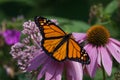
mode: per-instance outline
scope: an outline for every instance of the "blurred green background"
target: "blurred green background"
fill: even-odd
[[[0,20],[11,18],[19,15],[24,15],[26,19],[27,17],[28,19],[33,17],[37,15],[53,16],[65,18],[78,20],[82,20],[87,22],[87,21],[89,17],[88,13],[89,13],[90,6],[94,4],[97,4],[102,3],[104,7],[105,6],[113,0],[99,0],[101,1],[95,0],[73,0],[75,1],[71,0],[0,0]]]
[[[101,24],[106,26],[109,30],[111,34],[111,36],[119,40],[120,40],[120,0],[0,0],[0,21],[1,25],[0,26],[0,30],[9,29],[13,29],[22,30],[23,27],[22,26],[23,22],[29,20],[29,19],[33,20],[35,16],[45,16],[50,19],[53,18],[53,19],[57,19],[60,26],[62,28],[67,32],[86,32],[89,27],[94,24]],[[0,76],[0,80],[29,80],[29,78],[27,76],[31,74],[23,73],[25,74],[20,73],[15,61],[13,61],[11,56],[9,53],[11,45],[7,45],[4,41],[4,40],[0,35]],[[120,66],[118,63],[114,62],[113,71],[111,76],[106,78],[108,79],[106,80],[114,80],[114,73],[118,70],[120,70]],[[6,68],[3,66],[8,65],[11,67],[12,70],[14,67],[16,73],[14,77],[12,79],[10,75],[7,75]],[[95,79],[93,80],[101,80],[102,78],[102,74],[101,70],[99,70],[96,75]],[[86,75],[84,76],[84,80],[92,80],[91,78]],[[5,23],[6,25],[3,24]]]

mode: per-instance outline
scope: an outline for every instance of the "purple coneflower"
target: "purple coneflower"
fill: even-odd
[[[62,62],[58,62],[53,59],[47,55],[46,54],[42,49],[40,45],[41,41],[41,36],[38,28],[37,28],[35,23],[31,21],[30,21],[23,23],[24,29],[22,32],[23,34],[21,35],[26,35],[26,38],[23,39],[22,42],[19,42],[12,46],[11,52],[10,52],[14,59],[16,59],[21,69],[28,72],[32,72],[37,74],[38,76],[37,75],[37,80],[39,80],[45,76],[45,80],[61,80],[62,78],[62,73],[65,73],[66,74],[65,77],[67,80],[82,80],[83,75],[82,66],[82,65],[77,62],[67,60]]]
[[[19,42],[20,38],[20,33],[21,35],[20,31],[16,30],[5,30],[2,34],[5,40],[5,42],[9,45],[15,44],[15,43]]]
[[[106,72],[109,76],[111,75],[112,67],[112,55],[119,64],[120,62],[120,42],[118,40],[111,38],[110,39],[110,34],[106,28],[104,26],[100,25],[94,25],[96,26],[92,26],[87,32],[87,34],[83,33],[75,33],[73,34],[76,40],[81,43],[82,42],[86,40],[85,47],[84,47],[88,54],[89,54],[91,61],[91,63],[90,64],[86,66],[88,72],[91,77],[95,77],[94,76],[98,65],[103,67]],[[81,35],[80,37],[78,36]]]

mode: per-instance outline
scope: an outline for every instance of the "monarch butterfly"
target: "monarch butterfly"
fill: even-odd
[[[74,39],[71,33],[69,34],[65,33],[60,27],[53,22],[47,19],[48,18],[40,17],[35,17],[35,22],[40,31],[41,34],[43,38],[42,39],[41,43],[42,47],[45,52],[46,53],[51,57],[58,61],[62,61],[66,59],[67,59],[79,62],[83,64],[89,64],[90,62],[89,56],[88,55],[85,50],[81,47],[79,45]]]

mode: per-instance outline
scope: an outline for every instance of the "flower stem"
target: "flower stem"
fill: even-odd
[[[102,66],[102,70],[103,76],[103,80],[107,80],[106,79],[105,71],[103,65]]]

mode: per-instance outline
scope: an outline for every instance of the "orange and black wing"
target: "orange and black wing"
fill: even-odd
[[[71,60],[72,60],[83,63],[84,64],[88,64],[90,62],[88,54],[86,53],[84,49],[82,49],[76,41],[72,38],[71,39],[71,34],[66,34],[61,28],[51,21],[45,18],[41,17],[35,17],[35,22],[40,30],[41,33],[43,38],[41,42],[43,50],[50,56],[58,61],[62,61],[66,59],[67,58]],[[65,36],[70,36],[68,37]]]
[[[51,21],[46,18],[42,17],[35,17],[35,22],[37,26],[40,30],[41,34],[43,38],[41,42],[42,47],[45,52],[50,56],[59,61],[64,60],[66,57],[66,48],[65,47],[67,47],[66,44],[67,43],[65,43],[61,45],[61,43],[63,39],[63,38],[66,34],[61,28]],[[63,51],[63,47],[65,48]],[[64,56],[65,57],[62,56],[63,54]],[[57,46],[60,45],[59,47]],[[62,55],[61,53],[62,51]],[[56,48],[57,47],[59,48]]]
[[[59,61],[62,61],[66,59],[67,57],[67,43],[68,45],[67,41],[63,43],[62,44],[62,40],[57,46],[54,51],[53,56],[53,58]],[[57,49],[57,47],[58,47],[58,48]]]
[[[81,62],[83,64],[89,64],[90,63],[90,59],[88,55],[85,50],[81,47],[79,45],[74,39],[70,38],[68,41],[68,53],[67,58],[71,60],[78,61],[76,62]]]
[[[56,38],[60,38],[66,35],[66,34],[61,28],[51,21],[46,18],[42,17],[35,17],[35,22],[40,30],[41,33],[43,37],[43,39],[54,38],[52,39]]]

